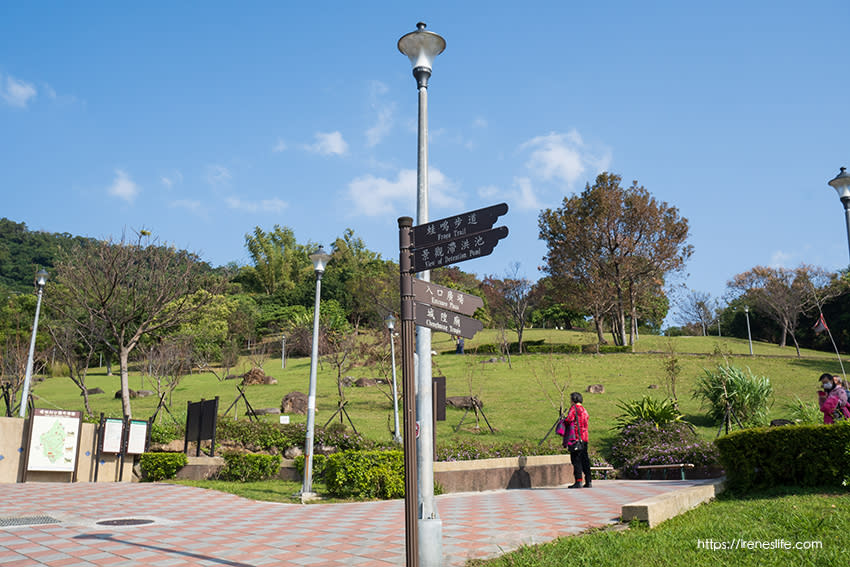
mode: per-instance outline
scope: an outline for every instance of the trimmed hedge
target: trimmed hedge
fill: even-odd
[[[715,441],[720,453],[720,461],[727,475],[727,484],[730,489],[739,490],[787,485],[804,486],[841,485],[845,474],[850,468],[850,456],[846,453],[850,443],[850,423],[841,422],[833,425],[794,425],[778,427],[747,429],[733,432]]]
[[[159,481],[174,478],[178,470],[188,463],[188,459],[184,453],[143,453],[140,457],[140,466],[143,476],[143,480],[150,481]]]
[[[313,458],[313,467],[312,478],[318,480],[323,479],[326,461],[327,461],[327,455],[314,453]],[[294,460],[294,465],[298,473],[303,479],[304,473],[306,458],[304,455],[297,455]]]
[[[229,451],[222,454],[226,464],[219,473],[219,478],[223,480],[246,482],[253,482],[273,478],[279,474],[282,458],[278,455],[271,455],[247,453],[241,453],[233,451]]]
[[[388,499],[404,497],[405,487],[403,451],[393,450],[391,451],[346,451],[329,455],[326,460],[323,473],[325,484],[329,493],[337,497],[375,498]]]
[[[536,340],[523,342],[523,349],[525,353],[534,354],[546,354],[550,353],[565,354],[628,353],[632,352],[632,346],[627,346],[588,344],[572,344],[560,343],[544,344],[545,339]],[[502,345],[487,343],[466,349],[466,354],[502,354]],[[518,353],[518,342],[511,342],[509,346],[509,352],[513,354]],[[455,350],[446,350],[441,354],[455,354]]]

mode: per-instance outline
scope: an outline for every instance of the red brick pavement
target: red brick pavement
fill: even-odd
[[[358,565],[373,567],[404,565],[405,556],[403,500],[306,505],[257,502],[218,492],[170,484],[87,483],[30,483],[0,485],[0,519],[50,515],[59,523],[0,527],[0,567],[185,566],[258,567],[269,565],[336,567]],[[443,548],[446,566],[462,566],[468,558],[494,556],[524,544],[538,543],[617,521],[622,505],[696,483],[700,481],[613,481],[594,481],[593,489],[546,488],[443,495],[437,498],[437,508],[443,523]],[[154,523],[135,526],[102,526],[97,521],[128,518],[149,519]]]

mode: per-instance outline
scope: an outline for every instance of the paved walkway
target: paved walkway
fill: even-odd
[[[403,500],[309,505],[258,502],[223,493],[184,486],[164,484],[25,483],[0,485],[0,567],[33,567],[147,566],[156,567],[204,566],[257,567],[266,565],[295,566],[404,566],[405,559]],[[695,484],[701,481],[610,481],[595,481],[592,489],[545,488],[442,495],[437,498],[437,507],[443,522],[443,548],[447,566],[462,566],[467,559],[494,556],[524,544],[538,543],[617,521],[622,505]],[[97,522],[117,519],[139,519],[154,520],[146,525],[104,525]]]

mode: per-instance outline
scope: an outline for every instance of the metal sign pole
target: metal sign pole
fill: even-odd
[[[417,466],[414,364],[415,335],[413,277],[411,271],[411,227],[413,221],[411,217],[398,218],[400,255],[401,333],[403,405],[405,492],[405,525],[406,563],[407,567],[418,567],[417,510]]]

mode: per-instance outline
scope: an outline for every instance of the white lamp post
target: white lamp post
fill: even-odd
[[[25,418],[30,387],[33,365],[34,351],[37,333],[41,302],[44,288],[48,278],[48,272],[42,268],[36,274],[35,281],[37,288],[37,301],[33,328],[26,367],[23,389],[19,412],[21,418]]]
[[[402,441],[399,420],[397,388],[397,376],[395,360],[394,339],[394,333],[395,317],[390,313],[385,320],[386,325],[389,331],[389,336],[391,348],[392,380],[392,389],[394,420],[394,429],[393,440],[400,444]]]
[[[850,251],[850,174],[848,174],[845,167],[841,167],[838,175],[827,183],[837,191],[837,192],[845,210],[845,214],[848,238],[848,248]]]
[[[316,401],[316,381],[319,333],[321,280],[330,256],[324,252],[324,247],[320,246],[317,252],[309,256],[313,263],[316,274],[316,284],[313,329],[311,361],[308,400],[306,434],[304,479],[301,494],[302,502],[316,496],[312,491],[312,471],[314,447],[314,436]]]
[[[418,562],[425,567],[440,565],[442,561],[442,540],[441,522],[438,518],[434,502],[433,461],[433,428],[431,346],[431,329],[419,326],[417,331],[416,342],[416,351],[418,355],[418,369],[416,403],[416,421],[419,428],[417,446],[417,472],[420,509],[418,531],[421,542],[409,547],[418,548]],[[428,152],[427,89],[433,61],[446,48],[446,42],[441,36],[426,30],[426,23],[418,22],[417,30],[401,37],[398,42],[398,48],[411,62],[418,90],[417,225],[429,222],[428,203]],[[424,271],[419,274],[420,279],[430,282],[430,271]]]
[[[748,334],[748,339],[750,356],[753,356],[753,352],[751,334],[750,328],[749,313],[749,307],[745,305],[744,308],[747,326]]]
[[[281,342],[282,346],[281,349],[282,357],[281,368],[285,370],[285,343],[286,337],[282,333],[281,338]]]

